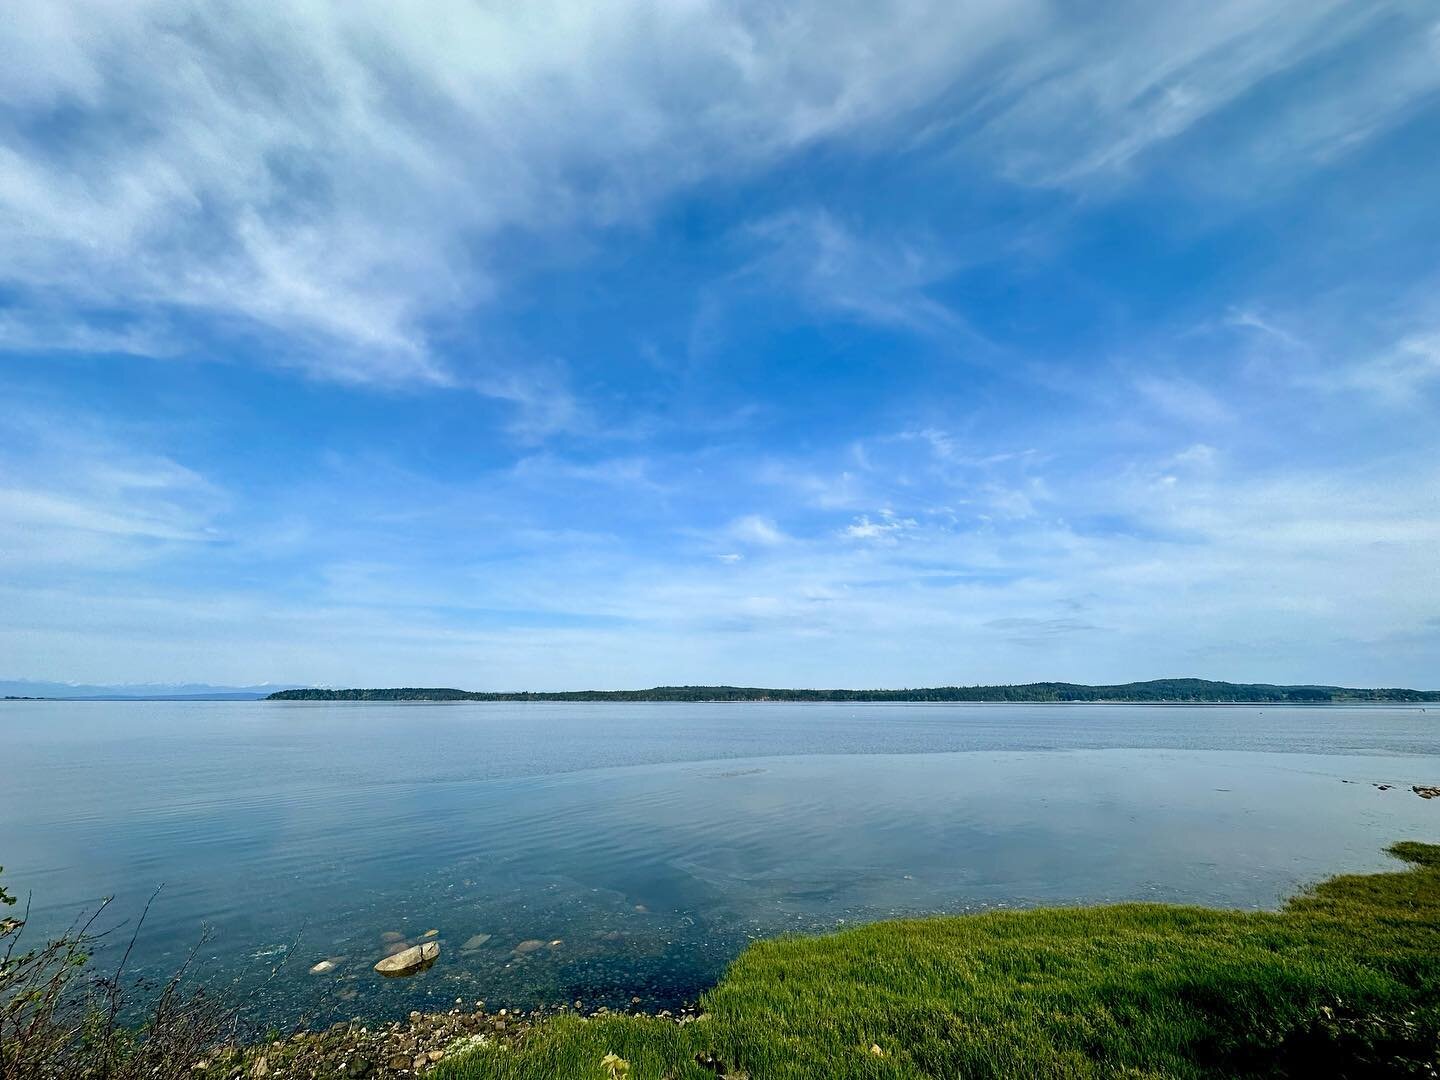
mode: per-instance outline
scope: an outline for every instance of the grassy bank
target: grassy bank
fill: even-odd
[[[1279,913],[1251,913],[1139,904],[887,922],[819,938],[779,940],[752,945],[704,1001],[707,1018],[684,1026],[645,1017],[556,1017],[530,1031],[516,1047],[483,1047],[440,1066],[432,1075],[443,1080],[612,1080],[711,1080],[718,1075],[765,1080],[987,1077],[1440,1076],[1440,846],[1403,842],[1390,851],[1411,866],[1396,873],[1333,878],[1294,899]]]

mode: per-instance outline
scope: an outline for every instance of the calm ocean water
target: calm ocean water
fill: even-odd
[[[116,894],[111,923],[131,918],[156,886],[164,884],[137,944],[136,971],[164,975],[207,933],[200,957],[211,978],[256,980],[298,942],[265,1000],[275,1022],[393,1015],[483,998],[491,1008],[566,1002],[672,1004],[711,984],[750,938],[819,931],[889,916],[1040,904],[1148,900],[1271,908],[1302,885],[1338,872],[1385,869],[1384,844],[1401,837],[1440,841],[1440,802],[1416,798],[1407,785],[1440,782],[1440,708],[1091,706],[150,703],[0,702],[0,858],[10,890],[34,895],[33,927],[59,928],[106,893]],[[412,980],[385,980],[371,972],[387,933],[413,938],[437,928],[442,960]],[[332,974],[309,976],[306,969],[324,957],[338,960]]]

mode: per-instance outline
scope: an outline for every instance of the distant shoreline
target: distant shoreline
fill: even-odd
[[[1196,679],[1176,679],[1101,686],[1066,683],[1042,683],[990,686],[957,686],[887,690],[791,689],[721,686],[664,686],[638,690],[600,691],[468,691],[450,688],[416,688],[292,689],[269,694],[266,701],[459,702],[668,702],[719,703],[744,702],[827,703],[1041,703],[1269,705],[1440,703],[1440,690],[1423,691],[1401,688],[1356,688],[1304,685],[1240,684]]]

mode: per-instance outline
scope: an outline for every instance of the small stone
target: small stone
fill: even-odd
[[[884,1057],[885,1053],[881,1047],[873,1042],[869,1050],[870,1054],[877,1057]]]
[[[424,1054],[419,1054],[414,1058],[413,1067],[417,1071],[424,1068],[428,1063],[428,1057]]]
[[[269,1075],[270,1071],[268,1060],[264,1055],[260,1055],[255,1061],[250,1073],[253,1080],[258,1080]]]
[[[387,1065],[390,1069],[397,1070],[401,1070],[408,1069],[411,1064],[411,1058],[405,1054],[394,1054],[387,1060]]]
[[[357,1056],[352,1058],[346,1068],[345,1075],[352,1080],[360,1080],[371,1075],[374,1069],[373,1063],[363,1056]]]
[[[438,936],[440,933],[438,929],[430,929],[425,932],[424,937],[429,938]]]
[[[428,1057],[431,1062],[439,1062],[444,1058],[445,1054],[443,1050],[435,1049],[428,1052]]]
[[[326,974],[335,970],[338,962],[334,959],[326,959],[318,962],[309,969],[309,974],[316,975]]]

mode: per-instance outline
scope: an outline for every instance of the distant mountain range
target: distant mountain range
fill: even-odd
[[[260,700],[275,692],[275,683],[240,687],[193,683],[177,684],[161,684],[155,683],[98,685],[28,680],[0,680],[0,698],[35,698],[81,700]]]
[[[962,686],[885,690],[837,690],[781,689],[722,686],[667,686],[641,690],[538,692],[487,692],[440,688],[341,689],[289,689],[270,694],[267,700],[294,701],[535,701],[700,702],[741,701],[850,702],[1000,702],[1289,703],[1440,702],[1440,690],[1425,691],[1397,688],[1365,689],[1310,685],[1239,684],[1197,679],[1166,679],[1104,686],[1054,682],[993,686]]]

